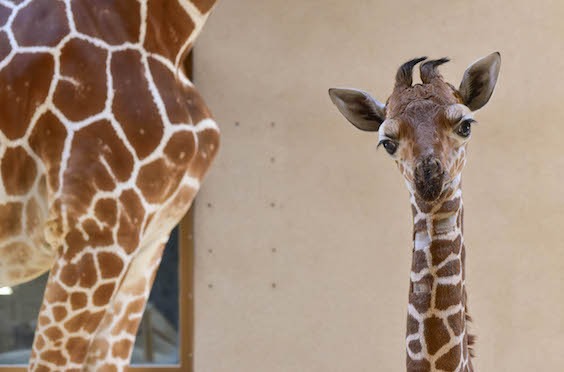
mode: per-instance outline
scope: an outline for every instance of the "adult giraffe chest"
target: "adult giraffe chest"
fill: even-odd
[[[118,199],[126,211],[121,218],[122,239],[132,246],[139,244],[132,232],[169,198],[174,194],[190,167],[199,163],[205,169],[204,153],[214,152],[217,137],[207,131],[205,120],[209,115],[194,89],[175,63],[198,23],[175,2],[141,4],[134,2],[127,8],[123,2],[95,6],[82,2],[36,1],[20,4],[11,9],[8,4],[0,4],[0,103],[0,130],[2,134],[2,181],[5,200],[16,199],[23,204],[13,207],[12,216],[22,214],[30,200],[41,205],[36,225],[41,226],[50,219],[60,219],[62,213],[78,216],[83,220],[81,230],[95,229],[102,230],[104,225],[114,225],[120,206],[109,200]],[[170,20],[166,28],[159,27],[164,18]],[[46,205],[47,193],[51,201],[51,206]],[[197,130],[199,122],[204,130]],[[196,170],[194,181],[200,176]]]

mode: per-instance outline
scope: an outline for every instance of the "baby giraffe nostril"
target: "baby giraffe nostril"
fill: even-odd
[[[419,163],[416,167],[415,171],[416,175],[424,179],[432,178],[442,173],[442,168],[440,163],[438,160],[431,158],[426,158],[419,162]]]

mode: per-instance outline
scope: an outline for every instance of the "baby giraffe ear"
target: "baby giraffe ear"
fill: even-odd
[[[373,98],[366,92],[356,89],[338,88],[329,89],[329,94],[332,101],[349,122],[358,128],[364,131],[377,131],[385,118],[385,105]]]
[[[475,111],[484,106],[489,100],[492,94],[497,81],[500,67],[501,59],[499,52],[495,52],[475,62],[467,68],[463,76],[459,91],[463,98],[463,102],[470,110]]]

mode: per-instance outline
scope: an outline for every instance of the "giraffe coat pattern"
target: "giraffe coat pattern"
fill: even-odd
[[[416,65],[426,60],[426,56],[405,62],[398,70],[394,90],[384,106],[365,92],[348,88],[334,88],[329,91],[332,101],[346,118],[359,129],[367,131],[378,131],[379,142],[395,161],[403,176],[410,195],[414,225],[406,339],[406,368],[408,372],[443,371],[470,372],[474,370],[472,363],[474,337],[468,332],[470,318],[468,314],[465,275],[465,248],[463,234],[463,209],[461,185],[461,174],[466,161],[466,153],[474,111],[485,105],[491,96],[499,73],[500,53],[493,53],[470,66],[466,71],[459,89],[444,81],[437,68],[449,59],[428,60],[420,65],[422,84],[413,84],[412,71]]]
[[[0,286],[16,285],[51,270],[40,311],[30,364],[32,371],[75,370],[115,371],[124,369],[129,362],[136,333],[168,235],[188,209],[219,146],[219,130],[204,102],[183,71],[183,62],[213,7],[214,0],[122,0],[118,1],[52,0],[0,1]]]

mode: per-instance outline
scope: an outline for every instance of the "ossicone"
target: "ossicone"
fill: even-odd
[[[395,88],[403,89],[407,88],[411,86],[413,81],[412,73],[414,66],[423,61],[427,59],[427,57],[419,57],[406,62],[400,66],[396,74],[395,84]]]
[[[442,77],[438,70],[438,66],[439,66],[450,61],[450,59],[445,57],[440,59],[434,60],[430,60],[425,62],[420,65],[420,75],[421,79],[424,84],[431,83],[434,79],[438,79],[442,80]]]

